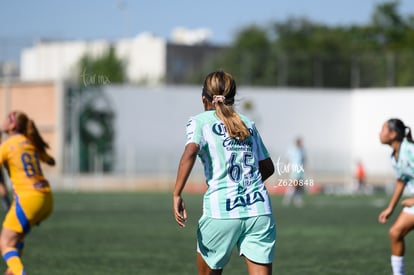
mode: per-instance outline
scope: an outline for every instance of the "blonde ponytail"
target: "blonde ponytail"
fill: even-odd
[[[16,130],[25,136],[33,145],[39,153],[39,156],[41,160],[50,165],[55,165],[55,161],[53,157],[49,155],[46,151],[49,147],[48,143],[45,142],[41,136],[33,120],[28,118],[26,114],[22,112],[12,112],[13,115],[16,121]]]
[[[203,95],[214,105],[217,116],[222,120],[226,127],[228,133],[231,138],[236,138],[241,140],[245,140],[250,136],[250,132],[240,117],[233,108],[236,92],[236,84],[231,74],[221,71],[216,71],[208,75],[204,82]]]

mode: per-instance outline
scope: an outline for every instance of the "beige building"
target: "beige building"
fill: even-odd
[[[19,82],[7,83],[5,80],[0,87],[0,119],[2,124],[9,111],[17,110],[25,112],[35,123],[42,136],[50,146],[50,153],[57,159],[57,166],[52,168],[48,167],[44,164],[44,172],[56,175],[60,173],[62,160],[61,151],[62,146],[61,127],[61,121],[60,112],[57,107],[61,105],[59,102],[61,99],[61,91],[59,85],[52,82]]]

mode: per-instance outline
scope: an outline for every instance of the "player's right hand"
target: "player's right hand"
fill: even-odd
[[[388,219],[392,213],[392,209],[387,208],[381,212],[378,218],[378,221],[383,224],[385,224],[388,220]]]
[[[187,220],[187,214],[184,202],[181,196],[174,196],[173,199],[173,206],[174,216],[176,221],[180,227],[185,227],[185,224]]]

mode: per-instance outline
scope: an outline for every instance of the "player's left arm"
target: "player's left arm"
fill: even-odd
[[[380,214],[377,220],[381,223],[386,223],[389,218],[392,214],[398,202],[402,195],[405,188],[406,183],[403,181],[399,179],[396,184],[394,188],[394,191],[387,208],[383,210]]]
[[[262,180],[263,182],[267,180],[274,172],[275,169],[274,166],[272,159],[269,157],[261,161],[259,161],[259,170],[262,176]]]
[[[40,160],[51,166],[54,166],[56,163],[54,158],[45,152],[39,152],[39,156]]]

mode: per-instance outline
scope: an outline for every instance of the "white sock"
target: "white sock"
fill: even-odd
[[[404,257],[402,256],[396,256],[392,255],[391,258],[391,263],[393,274],[394,275],[404,275]]]

